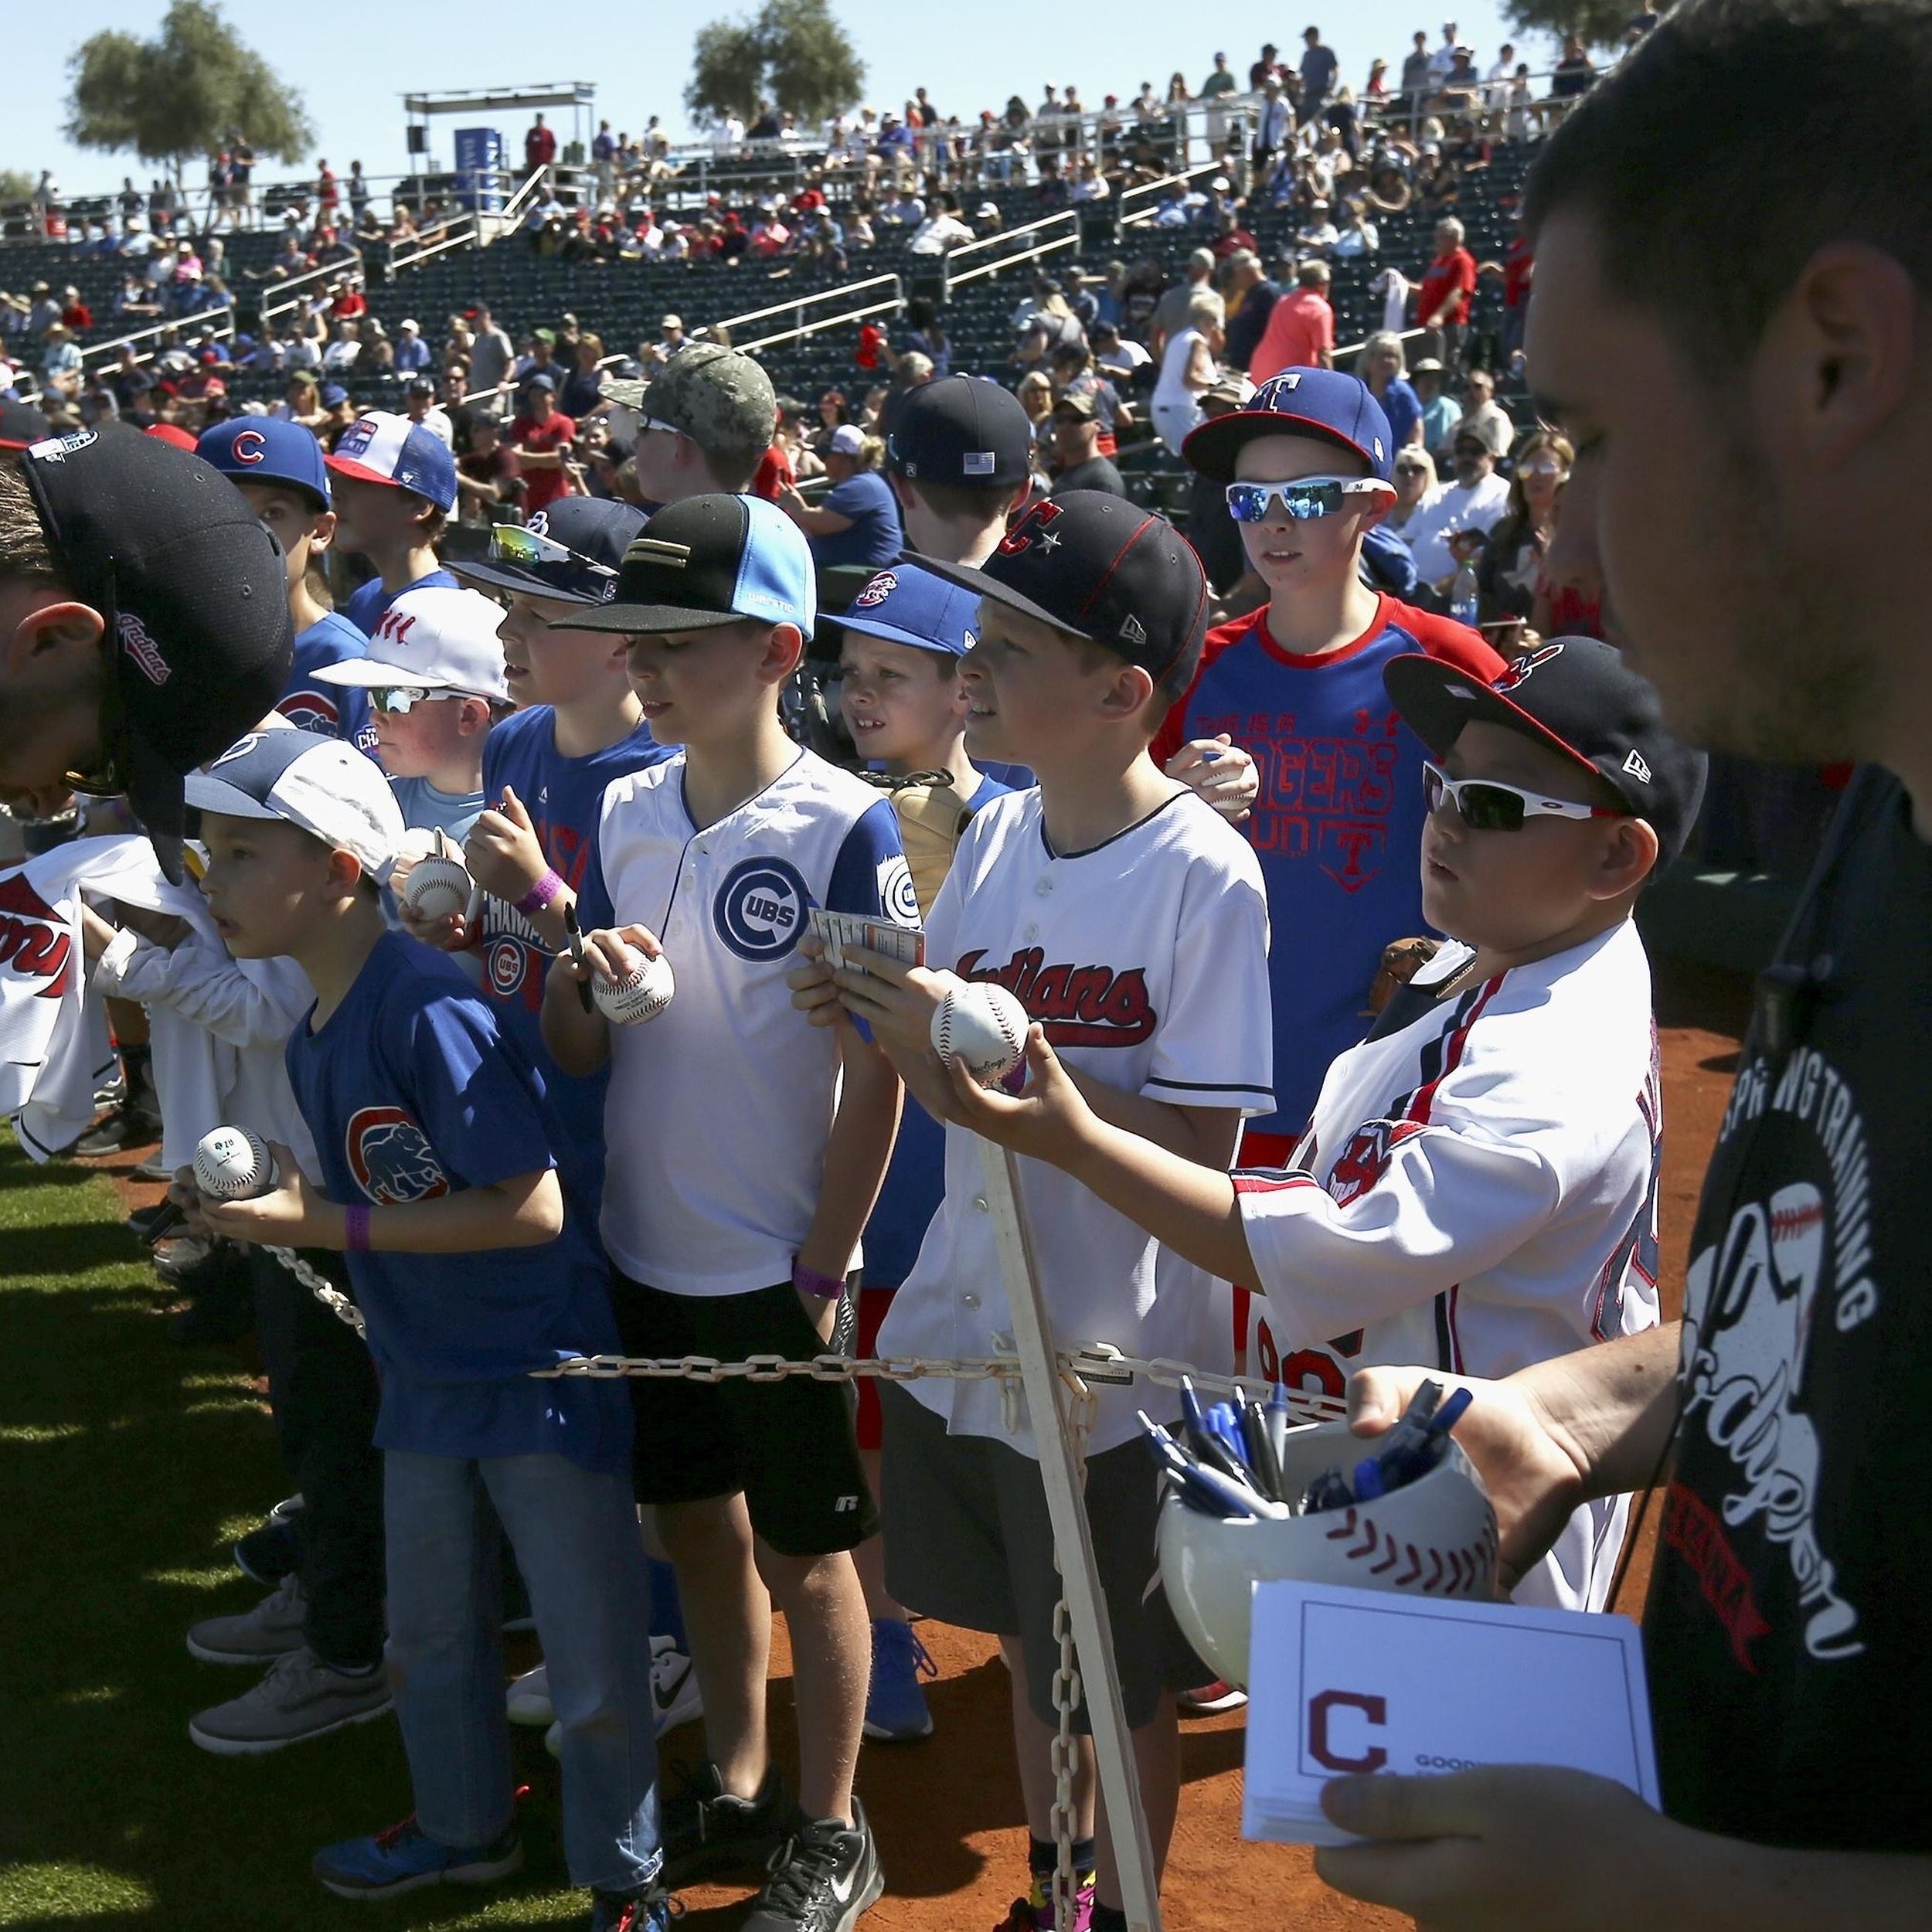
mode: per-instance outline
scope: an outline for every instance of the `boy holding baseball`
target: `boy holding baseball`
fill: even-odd
[[[898,1115],[900,1085],[884,1055],[850,1029],[838,1039],[798,1025],[784,985],[812,907],[916,926],[918,912],[891,804],[876,790],[790,741],[776,699],[815,621],[812,566],[804,537],[777,507],[750,497],[706,495],[661,509],[626,551],[614,602],[568,618],[572,628],[628,637],[630,678],[652,733],[676,755],[607,787],[580,901],[587,967],[563,957],[547,983],[543,1029],[560,1066],[583,1077],[610,1060],[602,1229],[626,1352],[636,1356],[813,1357],[828,1347],[854,1251],[884,1172]],[[877,1527],[842,1389],[799,1376],[771,1383],[638,1381],[636,1482],[675,1567],[702,1690],[709,1756],[665,1815],[667,1882],[770,1866],[750,1932],[845,1932],[879,1896],[883,1880],[862,1808],[851,1791],[868,1681],[868,1617],[851,1551]],[[770,1759],[764,1712],[770,1619],[760,1577],[787,1617],[797,1688],[801,1784],[794,1806]],[[614,1026],[580,995],[627,975],[638,951],[669,959],[676,994],[648,1025]]]
[[[306,972],[317,998],[287,1044],[287,1073],[319,1158],[325,1186],[314,1187],[282,1147],[274,1189],[254,1199],[195,1203],[207,1226],[234,1240],[344,1253],[380,1386],[376,1439],[385,1457],[389,1672],[414,1787],[416,1811],[402,1827],[328,1847],[314,1862],[322,1884],[345,1897],[378,1897],[447,1880],[485,1882],[521,1866],[500,1672],[499,1522],[528,1582],[562,1729],[566,1845],[573,1880],[594,1889],[594,1926],[662,1926],[648,1647],[634,1607],[647,1587],[629,1491],[630,1410],[620,1388],[584,1378],[540,1379],[532,1372],[617,1345],[599,1257],[566,1213],[549,1149],[555,1132],[537,1077],[453,963],[386,929],[376,888],[404,832],[392,794],[373,765],[308,733],[278,730],[245,738],[188,784],[211,856],[204,887],[221,937],[238,958],[290,957]]]
[[[818,964],[795,976],[798,1000],[821,1025],[843,1010],[868,1022],[917,1096],[943,1112],[954,1103],[929,1042],[933,1015],[953,975],[1005,985],[1066,1053],[1080,1090],[1101,1117],[1212,1168],[1231,1159],[1242,1116],[1271,1104],[1265,897],[1253,853],[1224,818],[1150,760],[1149,741],[1199,662],[1209,592],[1195,555],[1168,523],[1107,494],[1077,492],[1034,505],[981,568],[928,566],[979,596],[978,640],[964,662],[969,751],[1033,768],[1039,788],[993,801],[968,826],[927,923],[928,969],[908,969],[872,952],[835,975]],[[902,1601],[951,1623],[998,1633],[1012,1674],[1016,1749],[1032,1845],[1033,1896],[1015,1903],[1010,1927],[1047,1924],[1045,1876],[1052,1869],[1053,1607],[1060,1590],[1031,1428],[1006,1436],[992,1383],[930,1379],[883,1389],[888,1582]],[[1029,1162],[1019,1175],[1043,1293],[1057,1336],[1213,1366],[1228,1361],[1226,1321],[1206,1274],[1062,1175]],[[1128,1389],[1102,1389],[1087,1448],[1086,1498],[1157,1864],[1164,1860],[1179,1787],[1175,1691],[1201,1674],[1154,1585],[1155,1501]],[[944,1199],[879,1336],[882,1353],[989,1357],[1009,1318],[972,1136],[947,1131]],[[1092,1924],[1124,1927],[1117,1869],[1102,1817]]]
[[[1454,940],[1395,997],[1368,1037],[1329,1069],[1309,1130],[1284,1170],[1228,1174],[1178,1155],[1092,1109],[1036,1029],[1026,1095],[1011,1102],[953,1083],[954,1117],[1077,1179],[1180,1254],[1265,1291],[1271,1321],[1291,1345],[1321,1355],[1336,1379],[1375,1363],[1427,1362],[1451,1373],[1491,1376],[1655,1325],[1661,1117],[1649,969],[1631,911],[1644,883],[1682,847],[1702,798],[1705,761],[1663,730],[1655,692],[1602,642],[1573,638],[1545,643],[1489,685],[1450,663],[1410,654],[1385,669],[1388,698],[1430,751],[1420,870],[1425,915]],[[1570,1609],[1602,1609],[1622,1540],[1628,1497],[1577,1509],[1539,1566],[1515,1583],[1516,1600]]]

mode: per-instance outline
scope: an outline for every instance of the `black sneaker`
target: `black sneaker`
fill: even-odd
[[[123,1098],[97,1121],[65,1151],[79,1158],[92,1158],[117,1153],[128,1148],[148,1146],[160,1138],[162,1126],[160,1116],[144,1095]]]
[[[299,1569],[301,1556],[300,1532],[294,1522],[270,1520],[239,1539],[232,1548],[235,1565],[247,1577],[266,1587],[274,1588]]]
[[[770,1875],[741,1932],[847,1932],[883,1893],[883,1873],[863,1808],[855,1797],[852,1827],[832,1821],[813,1821],[800,1827],[770,1865]]]
[[[726,1793],[716,1764],[706,1759],[688,1772],[682,1787],[664,1801],[662,1826],[663,1857],[659,1882],[669,1891],[713,1875],[747,1874],[762,1870],[798,1824],[798,1816],[774,1765],[770,1770],[756,1798],[748,1800]]]

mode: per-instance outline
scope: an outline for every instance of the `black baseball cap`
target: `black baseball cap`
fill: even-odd
[[[910,481],[948,486],[1019,486],[1029,474],[1032,446],[1032,425],[1016,396],[995,383],[968,376],[944,377],[910,389],[900,403],[887,447],[887,466]]]
[[[451,563],[446,566],[463,582],[481,589],[504,590],[577,604],[606,604],[614,600],[624,551],[646,522],[645,512],[627,502],[566,495],[534,515],[522,529],[573,553],[566,560],[543,556],[522,562],[500,555],[495,543],[488,561]]]
[[[1597,774],[1658,835],[1661,869],[1681,852],[1701,805],[1707,770],[1706,755],[1677,740],[1665,728],[1655,688],[1632,670],[1614,646],[1590,638],[1569,637],[1547,640],[1512,663],[1488,685],[1447,662],[1418,655],[1398,657],[1384,668],[1384,685],[1403,718],[1434,753],[1444,753],[1470,721],[1486,722],[1526,735]]]
[[[919,555],[909,558],[935,574],[1074,637],[1098,643],[1148,672],[1158,685],[1191,679],[1205,638],[1209,591],[1196,554],[1168,521],[1108,492],[1077,490],[1031,505],[982,566],[961,566]]]
[[[103,735],[126,778],[130,801],[171,881],[181,879],[185,773],[225,750],[274,708],[291,674],[293,637],[281,549],[229,479],[191,452],[122,427],[104,427],[34,443],[19,460],[50,550],[65,580],[104,617],[111,679],[103,699]]]
[[[0,451],[19,451],[46,437],[52,433],[48,418],[39,408],[23,401],[0,396]]]

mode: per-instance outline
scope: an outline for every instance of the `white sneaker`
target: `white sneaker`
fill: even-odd
[[[510,1722],[521,1726],[548,1726],[555,1723],[555,1713],[548,1692],[546,1666],[540,1665],[512,1679],[506,1694],[506,1714]]]
[[[690,1654],[679,1649],[673,1638],[655,1634],[651,1638],[651,1667],[656,1736],[661,1739],[668,1730],[702,1717],[702,1695]]]
[[[185,1640],[190,1654],[202,1661],[222,1664],[261,1665],[303,1648],[306,1600],[298,1576],[291,1571],[271,1594],[246,1612],[203,1619],[192,1625]]]

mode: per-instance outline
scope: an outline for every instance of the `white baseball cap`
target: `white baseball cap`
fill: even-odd
[[[366,655],[320,667],[312,674],[323,682],[367,688],[400,688],[478,696],[498,703],[509,701],[502,648],[496,633],[504,611],[493,600],[473,590],[440,586],[404,592],[389,607],[368,645]]]
[[[284,821],[354,856],[366,874],[379,880],[386,878],[406,832],[400,811],[386,776],[372,760],[342,740],[298,730],[277,727],[249,733],[184,781],[185,803],[200,810],[241,818]]]
[[[862,453],[864,444],[863,432],[859,427],[850,423],[840,425],[834,432],[828,447],[832,452],[848,455],[858,455]]]

